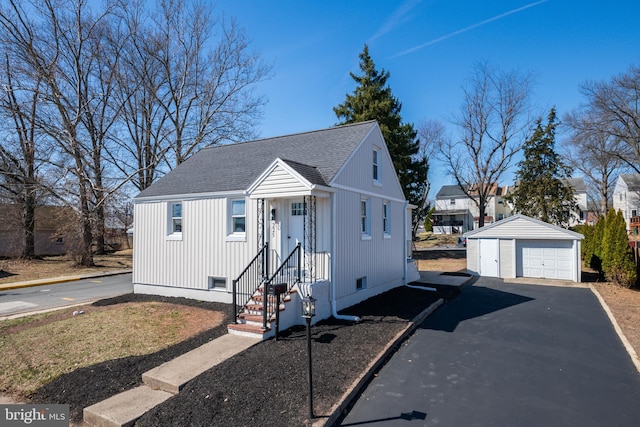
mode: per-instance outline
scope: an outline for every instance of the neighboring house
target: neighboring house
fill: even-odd
[[[134,292],[185,297],[231,303],[241,307],[237,325],[230,325],[230,331],[261,334],[263,328],[269,329],[273,316],[260,307],[268,305],[261,284],[287,283],[285,298],[293,301],[284,305],[280,318],[284,328],[302,322],[298,299],[310,293],[316,300],[317,320],[337,315],[337,311],[417,278],[417,271],[411,257],[411,213],[377,122],[371,121],[316,131],[203,149],[135,197],[134,281]]]
[[[571,218],[569,225],[570,227],[587,223],[589,219],[589,211],[587,193],[587,189],[582,176],[577,178],[571,178],[566,181],[573,189],[577,205],[577,211],[573,212]]]
[[[577,210],[572,212],[570,218],[568,226],[571,227],[578,225],[587,224],[590,219],[586,186],[582,177],[570,178],[564,181],[565,183],[573,188],[574,196],[577,206]],[[507,203],[509,209],[513,212],[513,204]],[[517,181],[514,185],[514,190],[518,187]]]
[[[511,278],[522,277],[569,280],[577,282],[581,282],[581,254],[580,245],[583,235],[520,214],[516,214],[504,220],[469,232],[465,234],[467,245],[467,270],[474,274],[485,277]]]
[[[65,229],[69,227],[70,220],[74,215],[72,208],[60,206],[36,206],[34,221],[34,237],[35,255],[40,256],[66,254],[68,247]],[[0,204],[0,257],[13,257],[20,256],[23,250],[22,223],[22,206],[15,204]]]
[[[433,232],[436,234],[461,234],[473,228],[473,216],[471,212],[473,201],[466,196],[460,187],[456,185],[443,185],[436,195],[435,202],[435,210],[432,215],[433,223]]]
[[[640,198],[640,174],[621,174],[617,179],[615,185],[613,195],[612,205],[614,209],[622,211],[628,232],[635,235],[638,235],[638,225],[640,222]]]
[[[435,210],[433,216],[433,229],[435,234],[460,234],[469,231],[478,227],[479,223],[479,210],[475,202],[465,194],[459,186],[455,185],[444,185],[436,195],[435,206]],[[484,225],[488,225],[511,215],[511,208],[502,200],[509,188],[493,184],[490,190],[485,211]],[[471,194],[477,193],[472,190]]]

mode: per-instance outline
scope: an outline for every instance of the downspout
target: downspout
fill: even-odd
[[[336,192],[331,192],[331,236],[331,272],[330,276],[331,284],[331,313],[333,317],[339,320],[343,320],[357,322],[361,320],[358,316],[341,315],[337,313],[336,302],[336,262],[337,238],[336,221],[337,217],[336,196]]]

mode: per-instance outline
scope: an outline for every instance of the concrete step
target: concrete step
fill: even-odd
[[[91,426],[100,427],[126,427],[133,426],[136,420],[152,408],[170,398],[173,394],[160,390],[154,390],[144,385],[124,392],[83,409],[83,418],[85,422]]]
[[[232,356],[260,342],[262,338],[226,334],[212,341],[144,373],[142,377],[143,383],[153,388],[176,394],[182,389],[187,382],[209,369]]]
[[[274,336],[276,330],[272,330],[269,326],[266,330],[263,330],[261,325],[241,324],[229,324],[227,328],[230,335],[250,337],[262,340]]]

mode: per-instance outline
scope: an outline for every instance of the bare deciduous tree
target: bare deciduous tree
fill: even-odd
[[[587,98],[587,103],[582,107],[581,116],[590,118],[588,122],[582,122],[583,130],[594,132],[604,132],[616,140],[624,142],[626,150],[622,151],[618,156],[636,171],[640,173],[640,66],[631,66],[625,73],[613,77],[607,82],[587,82],[581,86],[581,92]]]
[[[182,0],[162,0],[160,4],[160,12],[157,17],[154,29],[157,33],[158,48],[152,52],[162,71],[162,85],[157,93],[158,100],[170,123],[168,167],[176,167],[204,145],[212,145],[225,141],[241,140],[253,136],[252,130],[264,101],[263,97],[255,96],[252,89],[255,84],[265,79],[270,68],[262,64],[258,57],[248,51],[248,41],[244,33],[233,20],[214,23],[206,5],[202,4],[192,4]],[[212,33],[217,28],[219,33]]]
[[[104,249],[106,204],[110,196],[134,177],[137,189],[144,189],[152,182],[162,161],[170,168],[182,162],[202,146],[245,138],[252,134],[254,121],[259,117],[263,99],[253,94],[253,86],[267,77],[269,70],[249,48],[248,40],[234,22],[213,22],[205,5],[184,0],[162,0],[155,4],[159,11],[155,20],[150,19],[148,2],[108,2],[101,7],[84,0],[8,0],[0,4],[0,26],[2,55],[10,55],[11,64],[19,64],[21,78],[28,82],[21,96],[37,104],[37,111],[18,110],[8,95],[3,98],[4,106],[18,113],[15,117],[29,124],[53,148],[47,152],[47,161],[54,167],[47,190],[49,196],[74,208],[79,216],[80,264],[93,265],[93,243],[101,253]],[[8,182],[8,173],[3,172],[2,184]]]
[[[13,203],[20,205],[22,211],[21,226],[21,258],[30,259],[35,257],[35,210],[38,199],[37,194],[39,188],[37,171],[42,162],[38,159],[36,151],[40,148],[37,143],[38,132],[34,122],[39,103],[39,89],[41,82],[37,79],[24,82],[17,69],[10,64],[19,62],[16,57],[10,57],[10,50],[4,49],[4,61],[0,66],[2,90],[0,94],[0,117],[4,118],[2,129],[4,135],[3,142],[0,146],[0,176],[0,187]],[[22,84],[33,84],[28,90]]]
[[[617,175],[628,167],[623,158],[628,157],[625,153],[629,151],[622,141],[597,126],[598,120],[588,113],[583,113],[579,111],[568,114],[565,118],[565,123],[570,129],[570,137],[565,143],[565,150],[564,157],[569,165],[583,173],[589,186],[595,194],[595,200],[599,201],[598,213],[605,216],[610,207],[612,191]]]
[[[497,184],[510,167],[515,156],[521,149],[532,123],[530,96],[531,98],[532,76],[514,71],[506,73],[492,69],[487,63],[475,65],[472,75],[463,89],[464,97],[460,111],[452,121],[459,129],[458,137],[441,145],[439,149],[439,155],[444,161],[449,172],[465,195],[474,201],[479,211],[479,226],[483,227],[486,208],[492,187]]]
[[[438,148],[442,146],[446,138],[446,133],[444,125],[440,122],[436,120],[423,120],[418,127],[418,133],[420,141],[420,158],[424,158],[429,160],[433,159]],[[423,194],[419,206],[414,210],[414,214],[418,217],[419,221],[413,221],[413,236],[416,235],[418,226],[423,222],[431,209],[431,205],[428,199],[428,194],[430,190],[430,184],[429,173],[423,187]]]

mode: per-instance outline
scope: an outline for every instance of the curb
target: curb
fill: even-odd
[[[9,283],[5,284],[0,284],[0,291],[5,290],[9,290],[37,286],[54,284],[70,282],[93,278],[115,276],[113,275],[127,274],[132,273],[132,269],[120,270],[109,272],[96,273],[82,274],[84,275],[67,276],[45,279],[38,279],[30,281]]]
[[[330,409],[331,414],[326,418],[312,423],[312,427],[331,427],[343,413],[347,407],[362,390],[380,368],[391,356],[405,339],[414,332],[421,323],[440,306],[445,302],[442,297],[412,319],[404,330],[399,332],[372,361],[361,375],[352,384],[341,398],[339,403]]]

